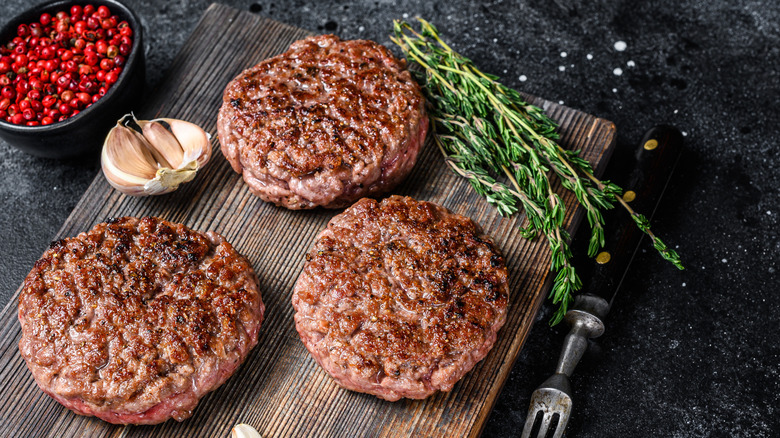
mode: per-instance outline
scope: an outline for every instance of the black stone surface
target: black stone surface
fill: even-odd
[[[680,272],[659,258],[645,242],[606,322],[608,331],[586,355],[573,377],[575,405],[566,436],[780,437],[780,336],[777,329],[780,250],[780,157],[776,149],[780,133],[780,6],[776,0],[659,0],[654,2],[562,0],[552,2],[508,1],[350,1],[334,3],[307,1],[224,1],[228,4],[313,31],[335,33],[344,38],[369,38],[388,45],[392,19],[422,16],[433,22],[452,46],[515,88],[615,121],[618,131],[618,157],[634,147],[648,128],[657,123],[673,124],[686,134],[686,150],[652,227],[681,253],[687,269]],[[29,157],[0,141],[0,295],[5,305],[99,170],[97,157],[62,162]],[[546,325],[553,308],[545,304],[485,429],[484,437],[518,436],[526,415],[531,392],[553,369],[566,328]],[[155,1],[125,0],[140,16],[146,28],[148,89],[157,84],[210,1],[206,0]],[[0,5],[0,24],[30,4],[27,0],[4,0]],[[624,52],[615,49],[618,40],[627,43]],[[608,172],[620,172],[619,160]]]

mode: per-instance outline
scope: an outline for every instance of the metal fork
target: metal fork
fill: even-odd
[[[571,386],[569,379],[579,361],[587,348],[588,339],[599,337],[604,331],[603,317],[608,313],[610,305],[605,299],[591,295],[578,295],[575,299],[573,308],[565,315],[565,319],[571,328],[565,339],[555,373],[538,387],[533,393],[527,418],[521,438],[529,438],[533,436],[542,438],[547,437],[556,415],[558,417],[552,437],[558,438],[562,436],[572,410]],[[537,422],[539,428],[537,435],[531,435]],[[541,422],[536,421],[541,415]]]

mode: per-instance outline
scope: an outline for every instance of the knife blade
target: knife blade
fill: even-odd
[[[588,346],[588,340],[602,335],[605,329],[603,320],[610,310],[616,296],[629,270],[630,264],[640,247],[644,233],[638,230],[633,220],[622,208],[616,207],[605,216],[608,232],[605,236],[604,250],[598,253],[585,278],[589,278],[584,288],[584,293],[578,294],[571,309],[564,317],[571,328],[566,336],[555,373],[537,388],[533,394],[522,437],[551,435],[550,427],[554,424],[553,437],[560,437],[568,421],[573,406],[569,378]],[[623,164],[632,170],[619,184],[625,189],[622,197],[635,211],[647,214],[648,218],[652,218],[668,185],[682,150],[683,136],[675,127],[660,125],[652,128],[645,134],[633,156],[633,163]],[[623,216],[616,221],[617,214]]]

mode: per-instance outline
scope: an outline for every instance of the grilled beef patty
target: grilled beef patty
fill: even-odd
[[[235,171],[241,174],[253,193],[266,201],[292,209],[304,209],[316,207],[339,208],[347,206],[359,198],[382,193],[397,185],[413,167],[427,131],[428,121],[420,88],[405,69],[405,63],[396,59],[384,46],[365,40],[343,41],[331,34],[307,38],[292,44],[287,52],[264,61],[242,73],[227,85],[218,118],[218,133],[223,153]]]
[[[156,424],[172,418],[180,421],[190,416],[200,398],[223,383],[239,366],[256,343],[264,309],[255,274],[250,264],[215,232],[202,233],[154,217],[136,218],[126,217],[99,224],[90,231],[52,243],[26,278],[19,299],[18,314],[22,329],[20,351],[39,386],[54,399],[80,415],[93,415],[115,424]]]
[[[308,254],[304,269],[295,286],[292,300],[295,311],[295,323],[302,340],[316,361],[343,387],[393,401],[403,398],[425,398],[438,390],[447,391],[488,353],[495,341],[497,332],[505,321],[508,296],[507,272],[503,256],[475,222],[436,205],[406,197],[393,196],[380,202],[370,199],[362,199],[331,220]]]

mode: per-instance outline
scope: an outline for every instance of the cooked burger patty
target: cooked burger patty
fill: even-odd
[[[292,209],[345,207],[361,197],[375,195],[391,189],[405,177],[414,165],[428,128],[421,91],[402,61],[397,60],[384,46],[365,40],[343,41],[331,34],[307,38],[292,44],[287,52],[264,61],[242,73],[226,86],[218,119],[218,133],[223,153],[237,173],[241,173],[252,192],[264,200]]]
[[[438,390],[447,391],[488,353],[495,341],[497,332],[505,321],[508,296],[507,272],[503,257],[476,223],[434,204],[405,197],[393,196],[380,202],[370,199],[362,199],[331,220],[308,254],[304,269],[295,286],[292,300],[295,311],[295,325],[304,343],[317,362],[343,387],[393,401],[403,398],[425,398]]]
[[[138,218],[124,217],[97,225],[90,231],[52,243],[26,278],[19,299],[18,314],[22,329],[20,351],[40,388],[63,405],[82,415],[93,415],[115,424],[156,424],[172,418],[180,421],[190,416],[200,398],[223,383],[243,361],[257,340],[264,309],[255,275],[250,264],[215,232],[202,233],[153,217]]]

